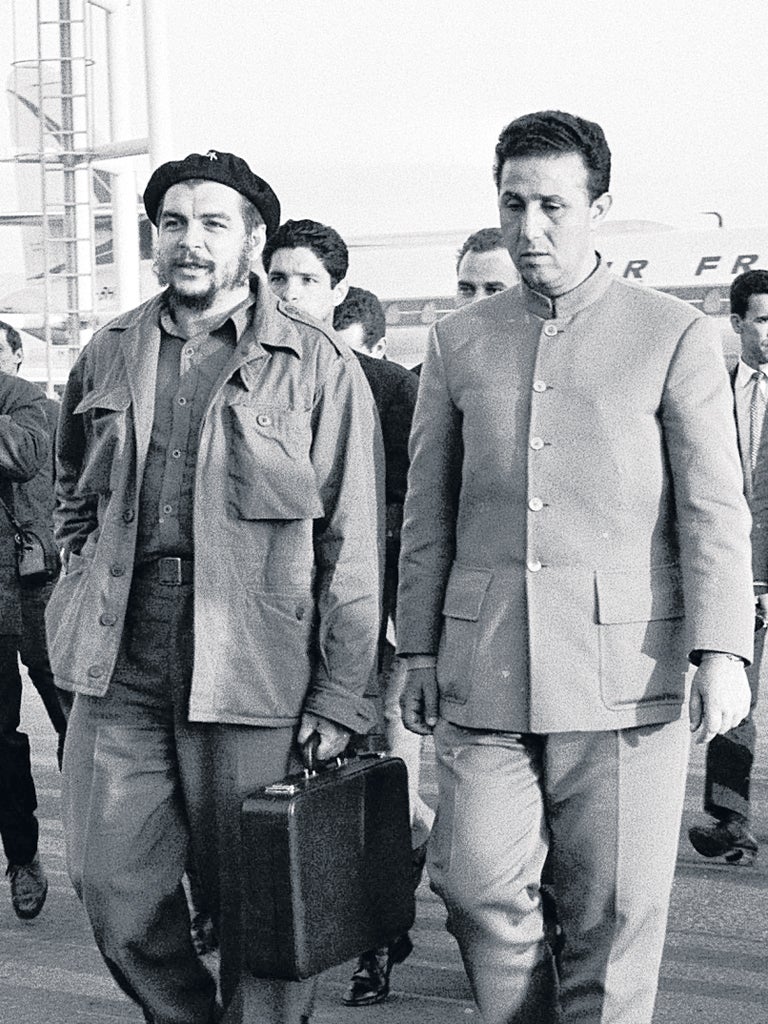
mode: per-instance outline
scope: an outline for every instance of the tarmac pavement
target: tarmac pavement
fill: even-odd
[[[743,868],[707,862],[695,853],[687,841],[687,827],[701,816],[704,761],[703,747],[693,747],[675,883],[654,1024],[768,1024],[768,711],[758,709],[759,747],[753,779],[754,829],[763,849],[754,866]],[[55,736],[36,693],[27,686],[22,717],[32,746],[41,828],[40,854],[49,878],[48,900],[39,918],[29,923],[16,919],[0,881],[0,1024],[143,1024],[142,1014],[118,991],[99,958],[82,909],[74,895],[65,871],[62,828],[59,816],[60,783],[55,758]],[[413,955],[392,972],[390,999],[374,1008],[350,1009],[339,1004],[354,964],[346,964],[322,976],[313,1024],[480,1024],[463,971],[456,944],[444,928],[445,914],[442,905],[423,881],[418,896]],[[424,756],[424,796],[433,803],[435,795],[433,755],[429,745]]]

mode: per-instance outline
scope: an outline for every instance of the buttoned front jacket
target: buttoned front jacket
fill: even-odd
[[[569,294],[552,301],[521,285],[445,317],[432,327],[414,420],[400,572],[398,639],[401,653],[436,653],[441,715],[466,727],[539,732],[616,729],[678,718],[685,698],[690,652],[705,649],[731,652],[751,660],[753,623],[748,512],[743,491],[729,384],[717,330],[687,303],[618,280],[600,263],[592,276]]]
[[[371,396],[354,355],[296,312],[277,303],[259,281],[252,321],[212,390],[199,435],[193,510],[194,564],[194,663],[189,710],[190,720],[287,726],[306,709],[361,732],[368,729],[372,712],[361,696],[375,660],[378,624],[378,546],[374,454],[377,425]],[[57,537],[69,553],[67,573],[59,581],[46,611],[50,656],[58,686],[85,694],[104,695],[115,665],[131,587],[137,531],[138,497],[150,439],[160,336],[158,319],[160,296],[101,329],[84,349],[71,373],[62,404],[57,445]]]
[[[745,493],[752,516],[752,568],[754,580],[760,583],[768,583],[768,431],[764,426],[753,473],[750,461],[749,437],[739,436],[739,446],[743,469]],[[735,392],[737,385],[738,362],[732,369],[730,375],[732,387],[734,388],[734,414],[736,418],[738,434],[738,417],[735,400]]]

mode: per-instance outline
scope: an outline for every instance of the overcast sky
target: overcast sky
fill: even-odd
[[[602,123],[614,154],[614,217],[654,219],[688,225],[703,210],[719,209],[728,225],[768,225],[768,59],[768,4],[763,0],[521,0],[461,2],[399,0],[165,0],[174,150],[178,155],[215,148],[236,151],[273,184],[283,202],[284,216],[308,216],[333,224],[345,235],[472,228],[495,222],[495,204],[490,169],[496,136],[504,124],[521,113],[551,107],[569,110]],[[6,2],[0,5],[0,59],[7,68],[13,58]],[[145,135],[140,58],[136,59],[134,135]],[[138,0],[129,8],[136,25],[135,54],[142,53]],[[143,187],[147,167],[140,165],[138,185]]]

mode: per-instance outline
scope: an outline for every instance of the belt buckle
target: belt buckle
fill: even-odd
[[[163,557],[158,560],[158,580],[161,585],[172,586],[182,586],[182,560],[178,557]]]

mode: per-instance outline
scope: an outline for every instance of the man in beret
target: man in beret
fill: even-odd
[[[367,731],[372,717],[362,692],[375,661],[378,624],[378,563],[372,438],[376,429],[372,398],[354,357],[318,325],[279,303],[250,268],[279,221],[279,203],[271,188],[238,157],[214,151],[158,167],[145,189],[145,210],[158,229],[157,272],[164,291],[98,332],[73,367],[63,400],[58,443],[58,537],[67,567],[48,608],[50,654],[58,685],[76,692],[64,756],[64,815],[69,869],[111,974],[155,1024],[208,1024],[218,1018],[214,980],[192,947],[182,876],[190,855],[219,933],[223,1020],[295,1024],[308,1019],[311,994],[305,985],[257,980],[242,969],[239,815],[242,796],[285,775],[298,744],[317,732],[321,760],[341,753],[351,732]]]

